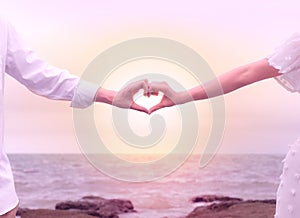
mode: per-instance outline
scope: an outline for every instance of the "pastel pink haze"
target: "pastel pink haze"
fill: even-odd
[[[65,68],[80,76],[87,66],[98,54],[116,44],[133,38],[149,36],[169,38],[183,43],[197,51],[209,64],[217,75],[237,66],[266,57],[287,38],[293,33],[299,31],[300,5],[299,1],[267,0],[237,1],[233,0],[225,1],[157,1],[100,1],[96,0],[80,1],[68,1],[6,0],[1,3],[1,14],[6,15],[23,37],[39,55],[57,67]],[[287,145],[299,137],[300,121],[300,95],[287,92],[272,79],[246,87],[225,96],[226,110],[226,126],[220,152],[229,153],[286,153]],[[55,102],[34,95],[15,81],[7,76],[5,92],[5,116],[6,122],[5,141],[8,152],[35,153],[49,153],[80,152],[73,129],[72,112],[68,102]],[[101,114],[108,114],[111,109],[110,105],[97,105],[97,122],[101,122]],[[208,102],[196,102],[199,109],[199,116],[206,117],[206,109]],[[110,87],[118,90],[122,86],[121,79],[115,82],[111,80]],[[169,127],[167,137],[180,130],[177,126]],[[105,131],[107,140],[113,142],[116,136],[109,131]],[[205,138],[200,139],[195,152],[201,152]],[[175,79],[179,81],[185,77],[184,73],[178,73]],[[145,124],[141,122],[132,125],[137,129]],[[187,89],[194,86],[193,82],[186,82]],[[132,117],[139,112],[130,112]],[[168,116],[164,109],[161,113]],[[165,152],[162,145],[160,152]],[[141,64],[137,69],[142,69]],[[175,111],[172,116],[177,116]]]

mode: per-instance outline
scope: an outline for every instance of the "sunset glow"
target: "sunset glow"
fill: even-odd
[[[23,37],[39,55],[57,67],[68,69],[79,77],[87,66],[97,55],[114,45],[129,39],[148,36],[168,38],[184,44],[194,49],[205,59],[217,75],[240,65],[266,57],[287,38],[293,33],[300,31],[300,2],[291,0],[241,1],[232,0],[228,1],[165,1],[99,1],[95,0],[81,1],[68,1],[6,0],[2,2],[0,12],[7,17]],[[286,91],[272,79],[249,86],[225,96],[226,110],[226,127],[220,152],[233,153],[247,152],[262,153],[285,153],[288,145],[299,136],[300,120],[299,112],[300,106],[300,96]],[[5,136],[7,152],[43,153],[80,152],[73,129],[72,112],[68,102],[54,102],[34,95],[7,75],[5,95],[5,117],[6,123]],[[114,72],[104,85],[104,87],[118,90],[131,78],[140,73],[155,72],[167,74],[183,83],[187,89],[197,85],[183,69],[169,63],[147,60],[136,62],[126,65]],[[109,116],[111,109],[110,105],[97,104],[95,114],[98,131],[111,143],[119,144],[109,124]],[[201,135],[195,152],[201,152],[210,130],[212,123],[209,101],[195,102],[201,120],[200,127]],[[169,122],[169,137],[180,133],[178,111],[175,107],[158,112]],[[132,127],[139,134],[147,134],[150,117],[130,110],[128,118],[141,122],[131,122]],[[161,152],[172,148],[172,140],[164,142],[165,148],[158,148]]]

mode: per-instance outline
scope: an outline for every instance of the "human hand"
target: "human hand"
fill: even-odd
[[[146,80],[142,80],[138,81],[131,83],[121,90],[117,92],[115,92],[115,94],[113,98],[112,105],[122,108],[128,108],[147,113],[148,115],[149,113],[150,112],[146,108],[135,103],[134,99],[134,95],[140,90],[143,89],[144,91],[144,96],[150,97],[148,89],[149,89],[148,81]]]
[[[151,82],[149,86],[148,95],[158,95],[159,92],[162,92],[164,94],[160,103],[150,108],[149,113],[150,114],[158,110],[166,107],[170,107],[176,105],[183,104],[189,101],[193,100],[190,94],[186,91],[181,92],[177,92],[172,89],[167,82]]]
[[[106,103],[122,108],[132,109],[150,114],[158,110],[163,108],[186,103],[193,100],[192,97],[188,91],[178,92],[174,91],[166,82],[153,82],[149,85],[147,80],[142,80],[131,83],[121,90],[117,92],[101,88],[99,89],[95,100],[98,102],[102,102]],[[148,109],[138,104],[134,101],[134,97],[137,92],[142,89],[144,90],[144,96],[150,97],[152,95],[158,95],[160,91],[164,94],[160,102],[156,105],[152,107],[148,110]]]

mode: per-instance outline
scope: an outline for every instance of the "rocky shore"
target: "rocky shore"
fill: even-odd
[[[18,211],[18,215],[22,218],[96,218],[94,217],[103,218],[118,218],[120,214],[127,213],[138,213],[130,200],[122,199],[106,199],[96,196],[86,196],[81,199],[76,201],[68,201],[57,203],[54,209],[28,209],[20,208]],[[234,198],[226,196],[208,195],[200,195],[202,196],[197,196],[191,199],[191,204],[204,203],[206,204],[203,206],[196,206],[194,210],[187,215],[186,218],[273,218],[275,210],[276,200],[244,200],[240,198]]]
[[[186,218],[273,218],[275,211],[276,200],[270,199],[272,200],[244,200],[240,198],[233,198],[226,196],[206,195],[195,197],[192,200],[193,203],[204,202],[209,204],[205,206],[200,206],[195,208],[191,213],[186,216]]]

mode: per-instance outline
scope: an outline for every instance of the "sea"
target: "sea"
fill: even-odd
[[[190,202],[193,197],[206,194],[224,195],[246,199],[275,199],[280,176],[282,169],[282,163],[283,155],[259,154],[217,154],[205,167],[199,168],[199,155],[192,155],[177,169],[171,173],[153,181],[143,182],[137,182],[123,181],[112,177],[102,172],[92,165],[83,154],[10,154],[9,157],[13,170],[17,193],[20,200],[20,208],[43,208],[54,209],[56,203],[68,200],[78,200],[84,196],[91,195],[100,196],[109,199],[118,198],[131,200],[138,213],[122,214],[120,218],[144,218],[157,217],[180,218],[185,216],[200,204]],[[118,168],[116,164],[112,163],[111,167]]]

